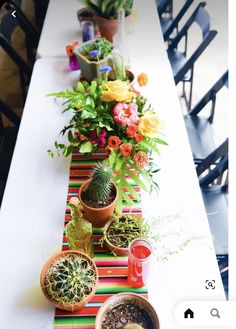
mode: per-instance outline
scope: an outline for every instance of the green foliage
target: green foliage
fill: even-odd
[[[102,165],[100,164],[95,168],[93,173],[92,178],[88,186],[84,192],[87,199],[92,201],[97,202],[105,200],[110,196],[112,189],[113,185],[112,184],[112,178],[113,172],[111,167],[106,165]]]
[[[68,254],[56,260],[51,266],[46,274],[45,281],[45,288],[48,296],[52,301],[61,305],[67,305],[77,303],[84,300],[91,292],[96,283],[96,272],[93,263],[86,258],[82,255],[72,254]]]
[[[83,0],[84,5],[89,8],[98,16],[110,19],[116,19],[118,18],[118,14],[120,9],[123,8],[125,12],[125,16],[126,16],[130,15],[132,11],[133,1],[134,0],[113,0],[115,1],[109,0]]]
[[[139,325],[141,324],[134,323],[130,323],[128,324],[123,328],[126,329],[144,329],[143,326]]]
[[[147,223],[144,219],[136,218],[137,217],[132,218],[128,216],[122,215],[122,217],[115,217],[112,223],[107,231],[105,231],[103,236],[100,240],[100,244],[102,245],[106,239],[116,246],[122,248],[127,248],[133,239],[141,237],[148,237],[149,233],[149,227]]]
[[[113,48],[113,45],[109,41],[104,38],[100,38],[102,39],[95,39],[95,41],[89,43],[84,45],[82,49],[81,54],[87,57],[89,60],[94,61],[98,61],[103,59],[107,57],[111,52]],[[99,54],[93,58],[91,56],[91,51],[93,51],[94,50],[99,50]]]

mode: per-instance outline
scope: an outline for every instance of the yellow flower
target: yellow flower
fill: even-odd
[[[157,135],[161,130],[162,126],[162,122],[157,115],[153,112],[146,112],[140,119],[138,127],[138,130],[143,136],[153,138],[157,136]]]
[[[145,86],[148,84],[148,78],[147,74],[143,73],[142,73],[138,75],[137,80],[140,87]]]
[[[102,101],[107,102],[111,102],[113,101],[130,103],[131,102],[133,97],[135,97],[134,93],[130,91],[130,87],[127,81],[116,80],[114,81],[108,81],[106,88],[108,90],[103,91],[101,98]]]

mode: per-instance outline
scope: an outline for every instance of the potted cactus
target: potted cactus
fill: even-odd
[[[101,35],[108,40],[112,42],[113,36],[117,33],[118,29],[118,17],[120,9],[123,8],[125,12],[125,16],[127,17],[131,14],[133,5],[133,0],[117,0],[113,1],[87,0],[83,0],[83,2],[87,8],[91,9],[94,13],[94,18],[99,28]]]
[[[111,60],[109,56],[113,49],[113,45],[108,41],[104,38],[92,40],[85,42],[81,45],[74,48],[74,54],[76,55],[81,71],[82,76],[86,81],[90,82],[97,78],[101,81],[102,77],[102,72],[99,70],[102,68],[110,65],[112,66]]]
[[[159,319],[155,310],[149,301],[137,294],[133,293],[125,293],[116,294],[107,299],[100,309],[96,317],[96,321],[95,328],[98,329],[122,328],[125,329],[160,329]]]
[[[94,227],[103,227],[107,222],[114,211],[118,193],[116,185],[112,182],[113,172],[111,166],[99,164],[94,170],[92,177],[88,181],[84,182],[79,191],[79,198],[83,207],[84,216],[87,220],[91,222]]]
[[[115,255],[128,255],[128,247],[132,240],[141,237],[146,237],[150,235],[149,232],[150,229],[146,221],[142,219],[125,215],[120,216],[113,216],[111,220],[105,225],[103,233],[103,237],[99,240],[101,245],[105,244],[108,249]]]
[[[40,278],[40,282],[43,293],[49,301],[56,305],[56,307],[64,310],[73,312],[80,309],[94,296],[97,284],[98,284],[98,271],[96,265],[90,257],[82,252],[70,250],[58,253],[49,259],[44,266]]]

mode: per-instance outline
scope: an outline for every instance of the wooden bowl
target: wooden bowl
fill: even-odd
[[[103,320],[107,312],[108,312],[113,308],[120,304],[132,302],[132,303],[137,305],[146,310],[149,314],[152,320],[154,327],[154,329],[160,329],[160,324],[159,319],[156,312],[154,308],[148,300],[141,296],[137,294],[133,293],[123,292],[125,293],[118,293],[112,296],[105,301],[100,308],[97,314],[96,318],[95,329],[101,329]]]

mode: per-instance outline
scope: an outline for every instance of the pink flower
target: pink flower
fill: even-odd
[[[106,128],[102,128],[99,136],[97,135],[97,131],[95,130],[92,131],[91,137],[91,141],[96,144],[100,147],[104,147],[106,143],[106,139],[105,138],[107,134]]]
[[[134,156],[133,159],[133,160],[136,166],[141,168],[145,168],[148,165],[149,161],[148,155],[144,152],[142,151],[137,152]]]
[[[113,117],[115,122],[122,125],[123,126],[133,124],[137,124],[139,120],[138,113],[138,105],[134,103],[128,103],[130,104],[120,102],[115,105],[113,109]]]

